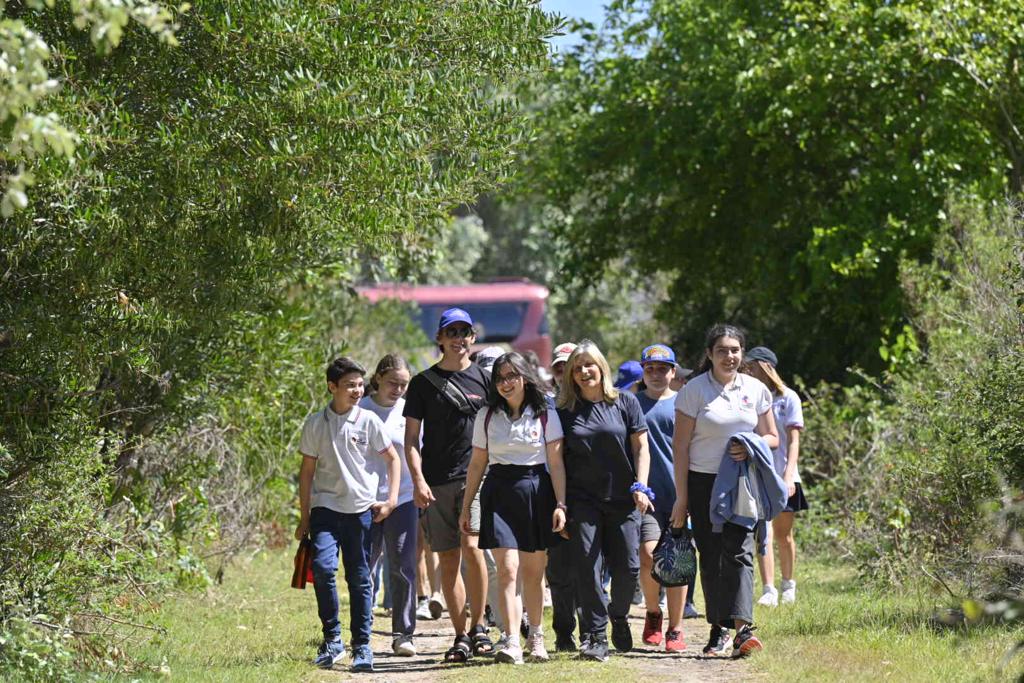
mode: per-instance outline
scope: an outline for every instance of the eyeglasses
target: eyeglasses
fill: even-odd
[[[517,372],[513,372],[497,376],[497,383],[502,384],[514,382],[522,378],[521,374]]]
[[[451,326],[444,329],[444,336],[449,339],[474,337],[475,331],[472,327],[457,327]]]

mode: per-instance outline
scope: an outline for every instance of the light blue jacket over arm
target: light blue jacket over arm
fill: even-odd
[[[777,516],[785,507],[788,501],[788,491],[785,483],[774,468],[772,451],[761,437],[753,432],[743,432],[731,437],[729,445],[736,441],[744,446],[750,458],[739,462],[733,460],[728,451],[728,445],[722,458],[712,491],[710,506],[710,517],[713,532],[720,533],[727,522],[755,531],[758,553],[764,556],[767,552],[766,533],[766,524]]]

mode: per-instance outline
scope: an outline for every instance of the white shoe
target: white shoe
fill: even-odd
[[[393,652],[396,656],[411,657],[416,656],[417,652],[411,636],[402,635],[395,638],[392,646]]]
[[[509,644],[507,647],[495,654],[494,658],[496,662],[511,664],[523,664],[523,652],[520,646],[516,644]]]
[[[543,591],[543,607],[547,608],[551,608],[553,606],[551,594],[549,587],[545,584]]]
[[[429,600],[425,598],[418,602],[416,613],[415,612],[417,620],[430,620],[434,619],[429,608]]]
[[[777,607],[779,598],[777,589],[773,586],[764,586],[763,593],[757,602],[758,605],[769,607]]]
[[[796,584],[795,580],[783,580],[782,584],[781,601],[784,604],[790,604],[795,603],[796,597]]]
[[[534,632],[527,638],[527,655],[531,660],[547,662],[550,658],[544,643],[544,636],[542,632]]]
[[[498,639],[495,644],[493,650],[495,654],[507,648],[509,644],[509,637],[507,633],[501,632]]]

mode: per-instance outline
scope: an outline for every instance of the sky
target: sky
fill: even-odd
[[[554,12],[568,18],[583,19],[591,22],[599,27],[604,18],[604,6],[607,0],[541,0],[541,7],[548,12]],[[571,45],[578,42],[578,37],[573,34],[554,38],[551,42],[553,46]]]

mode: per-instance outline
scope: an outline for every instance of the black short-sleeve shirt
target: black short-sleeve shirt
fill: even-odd
[[[557,409],[565,437],[564,456],[567,481],[567,493],[570,498],[582,498],[602,502],[630,504],[632,500],[630,488],[635,479],[635,464],[629,437],[635,433],[646,432],[647,428],[639,402],[632,393],[622,392],[613,404],[578,400],[574,410]]]
[[[403,415],[407,418],[419,419],[422,423],[422,469],[426,482],[430,485],[439,485],[465,479],[472,450],[471,445],[474,415],[464,415],[421,373],[413,377],[408,387]],[[475,363],[465,370],[459,371],[442,370],[438,365],[433,366],[433,370],[460,388],[472,405],[478,409],[484,405],[490,383],[489,375]]]

